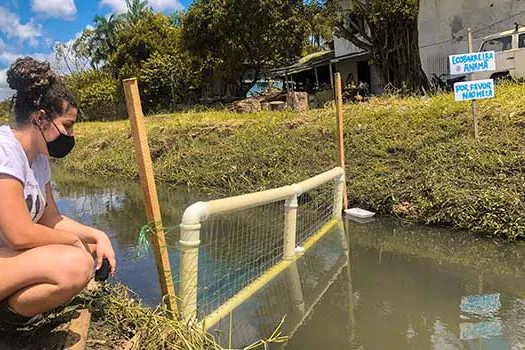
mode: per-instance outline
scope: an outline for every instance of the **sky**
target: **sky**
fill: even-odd
[[[84,29],[92,24],[95,15],[108,15],[112,13],[126,11],[126,0],[0,0],[0,101],[12,95],[14,91],[9,88],[6,81],[6,72],[10,64],[19,57],[30,56],[43,60],[49,60],[53,65],[54,59],[52,48],[58,41],[66,43],[80,34]],[[177,9],[186,9],[192,0],[148,0],[149,4],[154,10],[169,13]]]

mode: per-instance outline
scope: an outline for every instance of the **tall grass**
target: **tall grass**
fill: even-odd
[[[345,106],[345,126],[348,191],[352,204],[380,212],[396,215],[406,221],[445,225],[480,233],[513,239],[525,235],[525,98],[525,86],[521,84],[498,85],[495,99],[479,101],[481,139],[474,140],[470,103],[455,103],[451,95],[399,98],[393,96],[374,98],[368,103]],[[228,112],[201,112],[147,117],[147,126],[157,179],[170,184],[187,185],[203,192],[227,195],[279,186],[303,179],[335,166],[335,121],[332,107],[301,113],[284,112],[280,113],[236,114]],[[130,179],[138,179],[132,147],[130,129],[127,121],[99,123],[81,123],[77,129],[78,147],[62,164],[66,169],[92,176],[117,176]]]

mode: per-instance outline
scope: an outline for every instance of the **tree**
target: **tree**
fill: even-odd
[[[309,44],[315,49],[319,50],[325,42],[327,43],[333,40],[333,33],[337,10],[336,1],[328,0],[311,0],[305,3],[304,15],[305,21],[308,25],[309,37]]]
[[[157,53],[165,55],[175,54],[180,51],[180,30],[172,25],[170,18],[160,13],[155,14],[150,11],[144,12],[141,19],[132,26],[128,26],[118,32],[116,43],[116,50],[111,56],[110,63],[117,73],[119,79],[128,78],[134,76],[138,76],[144,62],[148,60],[153,54]]]
[[[391,84],[395,87],[407,91],[424,91],[429,89],[429,82],[421,66],[419,50],[418,20],[419,6],[419,0],[351,0],[351,8],[347,10],[341,10],[341,15],[336,24],[337,35],[348,40],[358,47],[371,53],[371,59],[380,72],[384,81]]]
[[[155,53],[144,63],[140,73],[141,84],[144,88],[142,94],[144,103],[147,110],[162,109],[170,108],[175,111],[177,104],[187,104],[194,101],[189,101],[189,92],[197,85],[198,74],[193,67],[191,60],[187,53],[182,52],[171,54],[167,54]]]
[[[89,68],[90,62],[89,54],[88,49],[85,45],[75,45],[75,41],[70,41],[66,43],[58,42],[54,45],[53,49],[55,57],[59,67],[67,69],[68,73],[79,72],[84,71]]]
[[[102,63],[107,63],[112,54],[116,51],[117,46],[116,39],[118,30],[122,23],[120,16],[113,14],[107,17],[97,15],[94,19],[94,27],[85,29],[79,38],[75,40],[73,46],[77,51],[81,51],[85,50],[87,55],[90,56],[92,68],[97,68]]]
[[[127,11],[124,15],[125,20],[128,24],[132,25],[136,25],[145,13],[151,11],[148,6],[148,2],[141,0],[126,0]]]
[[[237,83],[245,70],[254,69],[254,82],[256,81],[262,69],[291,63],[300,57],[306,42],[307,27],[303,16],[304,4],[302,0],[261,0],[257,1],[235,0],[197,0],[190,6],[183,22],[183,42],[195,58],[199,59],[205,67],[209,67],[206,78],[217,77],[231,84]]]

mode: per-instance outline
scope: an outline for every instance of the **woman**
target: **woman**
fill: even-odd
[[[109,239],[104,232],[83,225],[60,214],[54,200],[51,186],[48,156],[59,158],[66,156],[75,145],[73,128],[78,112],[78,106],[72,94],[47,64],[27,57],[13,63],[7,72],[7,80],[10,87],[16,91],[13,108],[15,120],[14,127],[0,126],[0,320],[20,326],[31,321],[34,317],[65,303],[85,288],[93,275],[94,261],[91,251],[96,256],[96,269],[101,268],[104,257],[109,261],[111,274],[115,275],[116,267],[115,254]]]

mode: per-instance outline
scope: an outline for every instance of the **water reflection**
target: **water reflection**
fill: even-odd
[[[508,263],[523,265],[523,248],[484,240],[474,239],[470,236],[438,229],[403,227],[394,223],[385,221],[364,225],[348,223],[347,230],[351,245],[350,256],[351,276],[341,275],[330,288],[313,311],[311,316],[299,330],[286,349],[525,349],[525,322],[523,288],[515,288],[524,284],[523,274]],[[467,251],[476,251],[479,255],[460,256]],[[508,256],[508,261],[495,261],[500,256]],[[428,241],[432,241],[432,248],[427,250]],[[353,290],[352,296],[345,294]]]
[[[72,176],[53,168],[55,198],[62,213],[86,224],[92,225],[105,231],[110,237],[113,243],[119,264],[118,269],[117,279],[127,285],[133,290],[138,293],[146,304],[155,305],[159,303],[160,297],[160,292],[154,258],[150,251],[139,256],[136,244],[141,227],[147,223],[143,205],[140,184],[136,182],[120,182],[108,180],[96,181]],[[170,227],[167,234],[167,240],[174,245],[177,240],[178,226],[184,209],[195,201],[207,198],[203,195],[190,192],[184,189],[176,190],[159,186],[159,199],[163,216],[164,225]],[[173,264],[178,264],[178,258],[173,253],[171,257]]]
[[[345,248],[346,242],[344,231],[342,225],[336,227],[329,233],[300,259],[290,266],[281,274],[260,290],[246,302],[241,305],[210,330],[222,346],[237,348],[248,345],[259,339],[266,338],[273,332],[284,316],[286,316],[282,329],[283,333],[292,337],[301,330],[301,326],[310,316],[312,311],[334,281],[344,273],[348,273],[348,252]],[[353,294],[342,291],[343,296]]]
[[[232,345],[241,346],[270,334],[285,314],[284,332],[293,336],[285,349],[488,349],[525,349],[525,250],[523,245],[494,242],[451,231],[421,227],[405,227],[388,219],[366,224],[346,223],[346,229],[332,232],[296,263],[232,313]],[[139,230],[146,223],[139,183],[95,183],[57,173],[55,189],[59,206],[63,213],[107,231],[114,243],[120,264],[118,279],[136,291],[147,304],[156,305],[160,297],[155,265],[151,253],[138,258],[135,246]],[[177,227],[184,208],[198,200],[207,200],[206,196],[182,190],[177,191],[159,187],[159,194],[165,225],[174,227],[168,236],[174,242],[177,238]],[[226,318],[212,330],[223,345],[229,345],[230,319]],[[172,254],[173,267],[178,264],[176,254]]]

